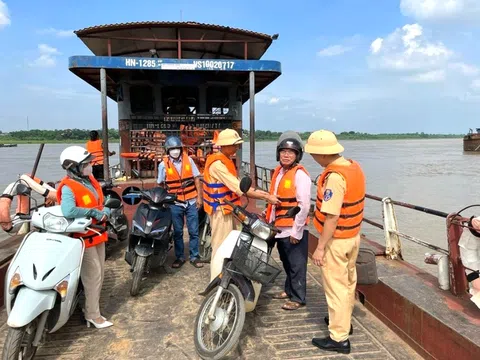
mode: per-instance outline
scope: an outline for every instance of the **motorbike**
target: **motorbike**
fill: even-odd
[[[130,231],[127,217],[124,212],[124,208],[119,195],[111,189],[116,187],[111,180],[106,181],[104,180],[99,180],[99,183],[102,189],[104,197],[107,200],[111,198],[117,199],[121,204],[119,208],[112,209],[109,219],[106,225],[108,236],[108,241],[106,244],[106,257],[108,258],[116,247],[120,244],[124,243],[129,237],[129,233]]]
[[[60,205],[48,207],[38,207],[29,215],[17,215],[12,219],[12,223],[30,223],[35,229],[25,235],[7,270],[5,285],[5,304],[8,317],[8,331],[3,350],[3,359],[33,359],[40,343],[44,341],[47,333],[54,333],[64,326],[75,310],[83,290],[80,275],[85,246],[83,239],[70,237],[72,233],[86,233],[90,230],[99,233],[106,231],[105,225],[91,223],[93,219],[85,217],[70,219],[63,216]],[[35,199],[31,196],[31,189],[20,183],[17,187],[17,194],[28,196],[36,203]],[[104,206],[113,209],[118,209],[121,204],[119,200],[111,198],[105,201]]]
[[[168,273],[169,271],[165,265],[168,253],[173,246],[173,227],[170,206],[176,203],[186,203],[177,199],[176,195],[170,194],[162,187],[156,187],[148,190],[133,191],[126,194],[126,196],[136,196],[148,202],[139,204],[133,217],[128,247],[125,256],[125,261],[130,265],[132,274],[132,282],[130,290],[130,294],[135,297],[138,293],[140,288],[140,283],[145,272],[149,272],[151,268],[155,268],[163,266]]]
[[[238,343],[244,324],[246,312],[250,312],[255,309],[262,287],[274,281],[281,271],[279,267],[271,256],[272,240],[281,230],[267,222],[258,215],[249,212],[245,209],[248,204],[243,207],[225,200],[225,204],[232,207],[234,216],[239,220],[242,226],[241,231],[232,230],[217,250],[211,262],[212,271],[216,276],[201,294],[205,297],[198,311],[194,329],[194,341],[197,353],[203,359],[221,359],[231,351]],[[243,194],[247,193],[253,181],[248,177],[243,177],[240,183],[240,189]],[[288,210],[286,214],[278,218],[293,218],[301,209],[297,206]]]

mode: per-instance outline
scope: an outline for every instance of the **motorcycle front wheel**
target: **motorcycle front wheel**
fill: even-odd
[[[211,244],[211,229],[209,221],[205,221],[200,231],[200,242],[199,251],[200,259],[205,262],[210,262],[211,260],[212,249]]]
[[[38,348],[32,344],[37,330],[38,322],[37,318],[30,323],[20,328],[9,328],[5,341],[2,357],[2,360],[15,360],[20,359],[25,360],[29,360],[33,359]]]
[[[146,267],[147,259],[148,258],[141,256],[137,255],[136,254],[134,262],[135,260],[132,276],[132,283],[130,291],[131,296],[136,296],[138,293],[140,288],[140,284]]]
[[[245,306],[244,299],[242,294],[236,285],[230,284],[227,289],[224,289],[216,306],[215,313],[215,319],[208,324],[206,322],[211,307],[219,287],[214,288],[205,298],[198,312],[195,325],[194,334],[194,341],[197,352],[202,359],[212,359],[216,360],[221,359],[226,355],[237,345],[244,325],[245,317]]]

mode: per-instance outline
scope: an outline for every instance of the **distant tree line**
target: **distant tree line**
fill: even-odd
[[[14,131],[7,134],[4,133],[4,139],[7,138],[12,140],[27,141],[55,141],[59,142],[78,141],[86,141],[90,139],[89,133],[92,129],[85,130],[83,129],[74,129],[52,130],[45,130],[33,129],[35,130],[23,131]],[[109,129],[109,139],[115,140],[119,138],[119,134],[118,129]],[[97,130],[101,136],[102,130]]]
[[[449,138],[458,138],[463,137],[463,135],[455,134],[428,134],[423,132],[407,133],[393,133],[373,134],[351,131],[347,132],[343,132],[336,134],[337,138],[341,140],[362,140],[375,139],[379,140],[390,139],[416,139]],[[256,141],[277,140],[282,133],[268,130],[255,130],[255,137]],[[300,137],[306,141],[312,132],[299,132]],[[249,139],[250,132],[247,130],[243,130],[243,136],[245,140]]]
[[[49,142],[81,142],[89,140],[89,133],[92,129],[73,129],[51,130],[43,130],[36,129],[27,131],[15,131],[7,133],[0,131],[0,141],[4,143],[8,141],[31,142],[38,142],[42,141]],[[464,136],[456,134],[429,134],[422,132],[411,133],[379,134],[373,134],[351,131],[336,134],[338,139],[344,140],[393,139],[418,139],[441,138],[458,138]],[[256,141],[274,141],[278,139],[282,132],[266,130],[255,130],[255,137]],[[113,128],[109,130],[109,140],[119,140],[119,131]],[[310,136],[311,132],[300,132],[299,134],[304,141]],[[249,130],[243,130],[243,136],[245,140],[249,140]],[[98,130],[101,138],[101,130]]]

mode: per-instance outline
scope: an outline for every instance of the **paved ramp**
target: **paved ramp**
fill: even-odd
[[[202,269],[196,269],[187,262],[180,270],[171,270],[170,275],[162,269],[151,273],[143,282],[140,294],[134,298],[129,295],[131,276],[122,252],[107,261],[104,288],[101,302],[103,315],[114,321],[114,326],[106,329],[87,328],[80,311],[76,312],[66,325],[57,333],[49,335],[47,343],[40,347],[36,359],[172,359],[176,360],[199,359],[195,351],[193,340],[193,329],[197,311],[203,299],[198,293],[204,290],[209,278],[208,264]],[[281,309],[282,300],[271,300],[271,294],[278,291],[285,278],[281,275],[273,286],[265,289],[255,312],[247,314],[244,329],[237,349],[227,359],[308,359],[361,360],[420,359],[417,354],[359,303],[355,306],[353,325],[355,333],[351,336],[352,352],[348,355],[320,351],[311,345],[311,338],[328,335],[327,327],[323,321],[327,308],[324,295],[320,284],[321,274],[314,265],[310,265],[308,280],[308,305],[302,309],[287,312]],[[2,348],[7,329],[5,325],[0,328]],[[5,324],[5,311],[1,318]]]

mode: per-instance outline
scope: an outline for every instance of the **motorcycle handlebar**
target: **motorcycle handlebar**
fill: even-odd
[[[93,229],[99,230],[102,231],[106,231],[106,227],[101,225],[95,224],[91,224],[89,227]]]

